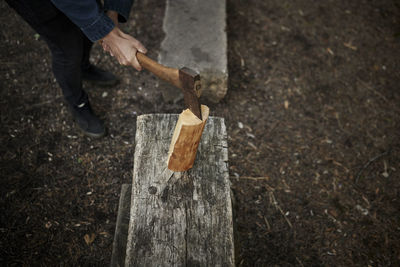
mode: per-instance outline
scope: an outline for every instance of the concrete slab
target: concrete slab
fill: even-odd
[[[213,102],[218,102],[226,95],[227,89],[228,72],[227,65],[227,47],[226,24],[226,0],[221,0],[217,1],[211,0],[167,0],[166,9],[163,26],[166,36],[161,46],[161,51],[159,55],[159,62],[170,67],[180,68],[185,66],[193,69],[200,73],[202,80],[202,84],[203,92],[202,96]],[[165,90],[164,98],[168,101],[176,101],[182,98],[178,89],[173,89],[169,88]]]

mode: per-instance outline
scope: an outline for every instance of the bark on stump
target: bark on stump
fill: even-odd
[[[226,130],[223,118],[210,117],[205,127],[193,168],[186,172],[171,172],[166,165],[169,146],[178,116],[166,114],[139,115],[137,122],[136,145],[135,151],[129,228],[126,255],[125,266],[234,266],[234,252],[232,210],[228,169],[228,159]]]

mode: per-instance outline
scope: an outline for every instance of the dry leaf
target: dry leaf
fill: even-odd
[[[329,214],[335,218],[337,218],[338,214],[337,214],[336,210],[329,210]]]
[[[89,235],[87,234],[85,234],[84,239],[87,245],[90,245],[95,239],[96,235],[93,233]]]

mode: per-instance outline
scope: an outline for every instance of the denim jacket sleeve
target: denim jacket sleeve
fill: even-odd
[[[104,9],[107,10],[111,10],[116,11],[119,15],[119,19],[118,17],[119,22],[125,22],[128,20],[130,11],[133,3],[133,0],[105,0],[104,3]]]
[[[106,36],[115,26],[112,20],[105,14],[104,10],[113,10],[119,13],[119,20],[124,23],[128,18],[131,6],[133,1],[131,0],[106,0],[105,2],[104,9],[101,7],[96,0],[82,0],[78,1],[74,0],[51,0],[55,6],[67,16],[73,23],[77,25],[90,40],[94,42]]]

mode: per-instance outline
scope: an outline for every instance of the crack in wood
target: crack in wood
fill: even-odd
[[[187,204],[186,201],[184,205],[185,209],[185,259],[186,267],[189,260],[188,257],[188,235],[189,237],[188,230],[189,226],[188,213]]]

